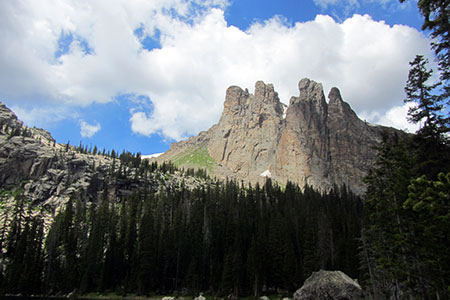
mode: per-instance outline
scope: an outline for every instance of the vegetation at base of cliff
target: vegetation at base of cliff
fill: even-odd
[[[82,294],[93,292],[135,293],[139,295],[168,294],[185,291],[190,295],[197,295],[201,290],[217,296],[247,296],[280,291],[286,296],[291,294],[312,272],[321,268],[342,270],[351,276],[358,277],[360,265],[356,259],[362,209],[362,200],[342,188],[323,195],[308,187],[303,191],[296,185],[288,183],[284,192],[269,180],[263,187],[245,188],[232,181],[207,185],[193,189],[167,190],[154,194],[144,187],[130,196],[119,198],[110,198],[107,187],[88,207],[82,194],[72,197],[55,218],[46,237],[43,233],[43,222],[39,217],[17,213],[2,240],[2,292],[10,294],[67,294],[76,289]],[[22,211],[23,202],[19,196],[15,210]]]
[[[175,165],[179,167],[183,166],[194,167],[200,169],[205,169],[211,173],[217,165],[217,162],[210,156],[206,147],[201,147],[193,149],[189,149],[173,159]]]

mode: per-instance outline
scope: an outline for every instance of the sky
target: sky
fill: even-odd
[[[233,84],[254,91],[254,83],[259,80],[273,84],[282,102],[288,104],[291,96],[298,96],[297,82],[305,76],[324,85],[325,96],[332,87],[338,87],[345,101],[349,103],[361,119],[414,132],[418,128],[406,121],[407,106],[403,104],[405,86],[411,61],[419,53],[432,60],[427,33],[421,31],[422,18],[418,12],[416,0],[408,0],[401,4],[396,0],[118,0],[2,0],[0,4],[0,101],[9,106],[28,127],[36,126],[50,131],[57,142],[90,145],[109,150],[139,152],[144,155],[166,151],[172,142],[182,140],[209,128],[219,121],[227,88]]]

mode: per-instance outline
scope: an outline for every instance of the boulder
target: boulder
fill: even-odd
[[[199,296],[194,298],[194,300],[206,300],[206,299],[203,295],[201,292]]]
[[[307,279],[302,287],[294,293],[294,300],[306,300],[325,299],[346,300],[363,299],[363,293],[359,284],[344,273],[340,271],[331,271],[319,270],[321,271],[315,272]]]

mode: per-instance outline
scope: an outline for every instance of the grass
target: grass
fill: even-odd
[[[185,151],[178,156],[174,160],[174,164],[178,167],[186,167],[191,168],[206,169],[209,173],[213,172],[213,171],[218,164],[214,159],[210,156],[206,147],[200,147],[198,148],[192,148]]]

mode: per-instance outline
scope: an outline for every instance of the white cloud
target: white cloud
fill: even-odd
[[[11,109],[17,116],[21,120],[28,126],[45,127],[46,123],[47,124],[58,122],[67,119],[76,118],[78,117],[78,113],[70,110],[67,106],[54,106],[50,107],[46,106],[40,106],[28,108],[24,108],[20,106],[16,105],[12,105]]]
[[[80,120],[79,125],[80,123],[80,133],[82,137],[85,137],[90,138],[94,135],[99,131],[101,130],[101,125],[97,122],[94,124],[90,124],[83,120]]]
[[[257,79],[273,83],[283,102],[287,103],[291,95],[298,95],[297,82],[305,76],[323,83],[327,91],[333,86],[339,87],[344,97],[359,114],[384,116],[389,110],[401,103],[410,62],[418,52],[429,55],[429,40],[416,30],[405,26],[391,26],[373,20],[368,16],[355,15],[341,23],[335,22],[331,17],[318,15],[314,20],[289,26],[280,18],[274,18],[263,23],[255,23],[246,32],[228,25],[224,17],[224,9],[228,2],[223,0],[196,1],[197,5],[184,0],[139,1],[135,0],[107,1],[34,1],[0,1],[0,97],[16,102],[18,107],[33,105],[38,108],[43,102],[68,108],[112,101],[117,95],[130,94],[148,97],[152,103],[151,110],[139,104],[130,114],[131,127],[134,132],[148,136],[157,133],[169,138],[180,139],[208,128],[217,121],[221,113],[226,88],[231,85],[252,88]],[[84,41],[92,51],[87,55],[80,40],[72,42],[68,52],[56,59],[55,54],[59,48],[58,41],[62,33],[72,33]],[[159,31],[161,49],[145,50],[140,41],[133,33],[139,27],[150,36]]]
[[[397,106],[393,107],[387,111],[383,116],[378,113],[374,112],[370,115],[362,114],[361,118],[365,119],[369,122],[387,126],[396,128],[404,130],[408,132],[412,133],[416,132],[419,128],[419,124],[414,124],[410,123],[407,119],[407,115],[410,107],[415,105],[411,103],[406,103],[401,106]]]

